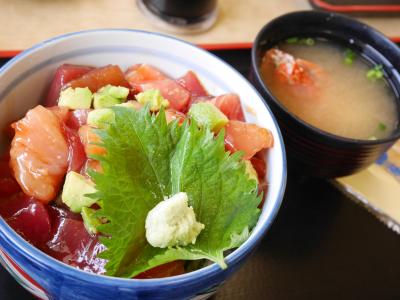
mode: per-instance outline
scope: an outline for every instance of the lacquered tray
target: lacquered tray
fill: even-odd
[[[396,0],[309,0],[310,4],[315,8],[321,10],[338,13],[357,15],[370,16],[390,16],[394,17],[400,15],[400,1]]]
[[[276,220],[255,253],[237,274],[226,282],[213,299],[219,300],[254,299],[395,299],[400,299],[400,287],[399,283],[400,273],[400,237],[360,205],[353,201],[329,181],[309,178],[294,172],[289,165],[287,189],[284,200]],[[241,49],[213,50],[211,51],[229,63],[245,76],[248,75],[250,63],[250,50],[247,46]],[[5,300],[34,299],[0,266],[0,299]],[[0,60],[1,65],[7,59]]]

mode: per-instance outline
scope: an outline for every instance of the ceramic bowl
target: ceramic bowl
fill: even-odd
[[[277,213],[283,196],[286,179],[286,164],[284,148],[279,128],[271,112],[255,89],[233,68],[208,52],[180,40],[154,33],[130,30],[95,30],[64,35],[41,43],[15,57],[0,69],[0,129],[4,129],[10,122],[24,116],[27,110],[40,103],[56,68],[63,63],[79,64],[99,66],[110,64],[120,65],[123,69],[135,63],[147,63],[157,66],[170,76],[177,77],[190,69],[196,72],[211,94],[220,94],[226,92],[234,92],[239,94],[244,106],[247,120],[270,129],[275,139],[274,147],[269,151],[267,156],[269,189],[261,216],[249,239],[236,250],[229,254],[226,259],[229,268],[223,270],[215,264],[178,276],[161,279],[151,279],[145,280],[116,278],[92,274],[75,269],[48,256],[25,241],[0,218],[0,252],[1,262],[22,286],[41,299],[204,299],[212,295],[221,284],[242,265],[267,231]],[[5,139],[3,135],[0,140],[4,150]]]
[[[373,163],[384,152],[400,137],[400,128],[399,124],[389,137],[376,140],[360,140],[340,137],[321,130],[301,120],[285,108],[272,94],[262,79],[260,71],[261,58],[265,51],[290,37],[318,37],[328,39],[355,49],[368,59],[376,64],[381,64],[391,84],[397,105],[398,119],[400,121],[400,77],[397,70],[400,70],[400,48],[382,34],[370,27],[351,18],[336,14],[311,11],[304,11],[287,14],[274,19],[263,27],[257,36],[252,49],[252,73],[251,77],[254,84],[276,116],[283,133],[288,157],[293,164],[302,174],[323,177],[337,177],[351,174],[357,172]]]

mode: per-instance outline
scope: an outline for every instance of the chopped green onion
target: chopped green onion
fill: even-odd
[[[296,37],[292,37],[287,39],[286,38],[286,43],[291,44],[295,44],[300,40]]]
[[[375,81],[379,79],[382,79],[384,75],[383,70],[383,69],[382,65],[376,65],[368,71],[366,75],[369,80]]]
[[[383,123],[381,121],[378,125],[378,129],[381,131],[382,131],[386,130],[387,126]]]
[[[350,65],[353,64],[354,61],[356,57],[356,53],[350,49],[347,48],[344,53],[345,59],[344,57],[344,62],[346,65]]]
[[[305,38],[307,39],[302,39],[304,40],[304,44],[305,44],[309,46],[313,46],[315,44],[315,40],[312,38]]]
[[[303,38],[299,39],[298,37],[293,37],[286,39],[286,43],[289,44],[297,44],[311,46],[315,45],[315,40],[312,38]]]

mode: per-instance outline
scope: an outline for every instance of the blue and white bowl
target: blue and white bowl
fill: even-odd
[[[222,270],[216,263],[183,275],[160,279],[123,279],[91,274],[71,267],[56,260],[32,246],[11,229],[4,220],[0,217],[0,262],[22,285],[37,297],[44,299],[205,299],[214,293],[219,286],[240,267],[263,237],[276,215],[283,196],[286,179],[286,163],[283,143],[280,131],[273,115],[254,88],[234,69],[213,55],[190,44],[173,38],[153,33],[130,30],[96,30],[75,33],[62,36],[41,43],[22,53],[10,61],[0,69],[0,130],[14,120],[23,117],[27,110],[40,103],[52,77],[54,71],[60,64],[67,63],[100,66],[108,64],[117,64],[124,68],[137,63],[146,63],[154,65],[173,77],[178,77],[190,69],[196,72],[210,93],[217,95],[222,93],[233,92],[240,95],[247,120],[271,130],[275,140],[274,147],[268,152],[266,160],[268,165],[267,179],[270,184],[261,216],[249,239],[239,248],[227,256],[228,269]],[[5,138],[0,136],[0,148],[4,149]]]

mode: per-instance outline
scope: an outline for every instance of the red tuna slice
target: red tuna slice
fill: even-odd
[[[227,149],[233,152],[240,150],[244,152],[243,159],[249,159],[255,155],[259,151],[273,146],[273,137],[270,131],[266,129],[253,124],[232,120],[234,121],[229,121],[225,128],[226,135],[225,138],[225,145]]]
[[[46,246],[46,244],[50,237],[51,224],[49,215],[45,205],[36,199],[28,196],[22,193],[19,193],[7,199],[0,199],[0,214],[12,228],[30,243],[43,250]]]
[[[46,98],[43,106],[49,107],[57,105],[60,92],[63,86],[70,82],[70,81],[78,78],[93,69],[93,67],[77,65],[68,64],[64,64],[57,68],[55,73],[51,84]]]
[[[185,272],[184,265],[184,261],[173,261],[153,268],[146,271],[140,274],[135,277],[137,279],[146,279],[157,278],[161,278],[180,275],[184,273]]]
[[[176,110],[181,112],[185,112],[188,106],[190,99],[190,92],[175,81],[171,79],[162,79],[164,80],[159,80],[146,83],[140,85],[142,91],[153,89],[158,89],[163,97],[169,101],[170,105],[169,107]]]
[[[125,73],[125,77],[126,79],[132,86],[152,81],[161,80],[167,78],[169,78],[158,69],[150,65],[146,64],[137,64],[128,68]]]
[[[217,107],[227,116],[229,120],[234,120],[243,121],[245,120],[239,96],[237,94],[229,93],[231,94],[226,94],[218,96],[212,99],[211,102],[212,103]]]
[[[146,83],[153,81],[161,80],[169,78],[158,69],[152,66],[145,64],[137,64],[128,68],[124,75],[126,79],[132,87],[131,91],[130,96],[134,95],[142,91],[141,84]]]
[[[169,123],[177,119],[178,119],[178,123],[181,124],[183,123],[186,117],[187,116],[183,113],[177,111],[173,109],[166,109],[165,112],[166,119],[167,123]]]
[[[0,198],[8,197],[20,191],[20,189],[19,185],[13,176],[11,170],[9,166],[9,159],[7,160],[0,160]]]
[[[60,212],[56,212],[53,222],[52,236],[50,240],[47,244],[48,248],[48,254],[61,261],[71,266],[94,273],[101,274],[105,272],[104,268],[106,261],[103,259],[97,258],[97,254],[104,251],[105,247],[98,240],[97,236],[89,234],[84,227],[83,221],[76,218],[70,218],[67,214]]]
[[[259,155],[257,154],[250,159],[250,160],[253,166],[257,173],[259,180],[261,180],[265,178],[266,172],[266,163],[264,159],[265,158],[256,157]]]
[[[67,172],[72,171],[80,172],[81,169],[87,158],[82,144],[78,132],[79,128],[84,125],[87,121],[87,116],[90,110],[86,109],[81,109],[70,111],[65,107],[61,107],[56,106],[48,108],[63,122],[63,132],[65,136],[67,142],[68,148],[68,167]]]
[[[113,65],[109,65],[107,66],[94,69],[80,77],[76,79],[71,81],[67,86],[73,87],[74,88],[79,87],[83,87],[81,88],[87,87],[93,92],[95,92],[100,89],[100,88],[109,84],[111,85],[118,86],[130,87],[128,83],[125,79],[122,71],[119,66]]]
[[[78,129],[82,126],[87,124],[87,119],[88,115],[91,110],[89,109],[79,109],[72,111],[68,119],[66,120],[65,125],[74,130],[78,131]]]
[[[58,228],[60,221],[61,218],[65,218],[72,219],[80,221],[82,221],[82,217],[79,213],[75,213],[69,210],[69,208],[64,204],[59,204],[58,202],[57,206],[53,205],[48,205],[47,207],[51,221],[52,233],[53,236],[55,230]]]
[[[84,147],[80,139],[80,137],[77,131],[70,128],[66,126],[64,129],[67,140],[69,153],[68,158],[68,168],[67,172],[74,171],[79,173],[87,159],[87,158]]]
[[[188,71],[185,75],[177,79],[177,82],[180,84],[192,94],[192,97],[196,97],[207,96],[209,95],[205,88],[204,88],[202,84],[195,73],[191,71]]]

